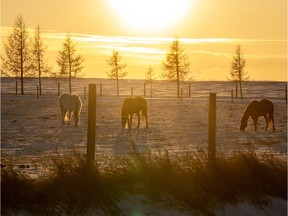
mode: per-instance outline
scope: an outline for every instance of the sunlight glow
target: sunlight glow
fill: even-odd
[[[148,31],[160,31],[176,24],[180,19],[184,17],[185,13],[187,12],[193,1],[189,0],[109,0],[110,4],[119,16],[123,23],[133,30],[145,32]]]

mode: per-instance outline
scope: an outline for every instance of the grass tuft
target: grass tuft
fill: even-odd
[[[228,203],[233,204],[245,200],[261,206],[267,205],[268,200],[264,197],[271,196],[287,199],[287,164],[273,156],[261,157],[252,152],[241,152],[229,157],[218,155],[213,163],[208,162],[208,155],[203,152],[194,152],[178,155],[172,155],[166,150],[160,151],[156,153],[148,152],[140,154],[135,151],[128,155],[123,155],[106,162],[110,164],[109,169],[100,171],[96,163],[88,165],[84,157],[77,155],[73,157],[55,161],[48,177],[35,180],[8,167],[1,170],[2,213],[17,210],[23,210],[35,215],[44,214],[82,214],[97,209],[109,215],[120,215],[121,211],[118,206],[119,201],[128,194],[143,194],[150,198],[150,202],[170,201],[186,207],[192,211],[200,212],[205,215],[214,215],[214,210]]]

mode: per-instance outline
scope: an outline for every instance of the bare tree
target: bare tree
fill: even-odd
[[[40,26],[38,25],[35,30],[34,37],[32,52],[33,54],[32,62],[33,66],[33,70],[37,73],[38,73],[39,85],[39,92],[41,96],[42,94],[41,79],[44,74],[48,75],[48,74],[51,70],[51,69],[50,65],[49,67],[45,58],[45,53],[47,49],[47,46],[45,46],[43,41],[41,37]]]
[[[70,34],[67,34],[66,40],[63,44],[62,50],[59,51],[59,55],[57,59],[57,63],[60,69],[60,73],[56,76],[63,77],[68,77],[69,79],[69,91],[71,94],[72,90],[72,86],[71,82],[72,78],[74,78],[84,75],[80,73],[84,66],[83,67],[84,58],[80,55],[76,53],[76,44],[73,43]]]
[[[151,65],[150,65],[146,73],[145,72],[145,76],[146,82],[150,84],[150,97],[152,97],[152,83],[155,78],[154,71],[154,70]]]
[[[230,72],[231,80],[236,82],[239,83],[241,100],[242,98],[243,100],[242,86],[242,82],[248,80],[249,78],[249,77],[244,69],[246,65],[246,61],[243,55],[240,45],[237,45],[236,50],[235,48],[235,53],[233,56],[233,60],[231,64],[231,68]]]
[[[21,95],[24,95],[24,77],[29,76],[33,76],[33,73],[31,73],[31,50],[29,42],[29,35],[26,29],[23,17],[24,16],[20,15],[16,19],[14,25],[13,31],[9,35],[6,43],[4,43],[4,50],[5,56],[1,56],[2,62],[2,66],[1,71],[3,75],[13,77],[20,77],[21,83]]]
[[[170,46],[170,52],[166,54],[166,58],[163,62],[162,64],[162,68],[164,72],[161,76],[165,79],[172,80],[176,80],[177,82],[177,96],[179,99],[180,95],[180,80],[185,80],[185,79],[189,72],[190,64],[186,55],[184,52],[184,50],[181,45],[179,40],[176,38],[172,43]]]
[[[119,53],[119,51],[113,50],[112,52],[112,56],[108,59],[106,60],[107,64],[112,68],[107,72],[108,77],[111,79],[116,79],[117,83],[117,95],[119,98],[119,79],[122,78],[126,77],[128,73],[125,71],[123,70],[125,69],[127,65],[125,64],[121,64],[121,57]]]

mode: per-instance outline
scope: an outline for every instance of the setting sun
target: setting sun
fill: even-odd
[[[153,0],[109,0],[112,7],[116,12],[116,13],[124,24],[125,25],[134,30],[143,32],[148,31],[160,31],[174,25],[183,18],[192,3],[190,0]]]

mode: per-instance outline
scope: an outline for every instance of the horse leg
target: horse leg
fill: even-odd
[[[268,122],[269,124],[268,117],[266,116],[264,116],[266,123],[266,131],[268,128]]]
[[[269,121],[272,121],[273,127],[273,131],[275,131],[274,118],[274,113],[273,112],[269,114]]]
[[[271,120],[272,118],[273,127],[273,131],[275,131],[274,118],[273,114],[272,113],[272,117]]]
[[[128,118],[128,128],[132,128],[132,122],[133,114],[130,114]]]
[[[146,124],[146,128],[148,128],[148,121],[147,112],[145,115]]]
[[[74,111],[73,113],[75,126],[76,128],[78,126],[79,118],[79,117],[78,113]]]
[[[66,114],[67,111],[66,111],[61,103],[59,103],[60,110],[61,114],[61,118],[62,124],[63,126],[65,124],[65,120]]]
[[[141,114],[137,113],[138,120],[138,124],[137,128],[141,127],[140,126],[140,115]]]
[[[67,112],[68,120],[67,124],[69,125],[70,123],[71,115],[71,111],[69,111]]]
[[[61,111],[62,125],[66,124],[65,123],[66,111],[62,110]]]
[[[252,120],[253,120],[255,129],[253,130],[257,131],[257,125],[258,117],[253,117]]]

